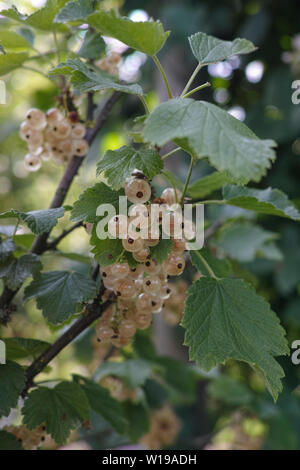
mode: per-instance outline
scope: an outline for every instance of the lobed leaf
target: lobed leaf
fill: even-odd
[[[19,397],[25,386],[25,374],[23,368],[18,364],[9,360],[4,364],[0,365],[0,416],[8,416],[11,409],[17,406],[18,401]]]
[[[64,208],[58,208],[26,212],[26,213],[13,209],[0,214],[0,219],[13,218],[17,218],[22,220],[34,234],[41,234],[50,231],[57,223],[58,218],[63,217],[64,213]]]
[[[1,263],[0,264],[0,278],[4,279],[5,283],[9,288],[13,290],[18,288],[28,277],[36,277],[40,272],[42,268],[42,264],[40,260],[39,256],[29,253],[18,258],[12,257],[12,256]]]
[[[88,16],[94,11],[94,0],[72,0],[67,2],[55,17],[54,20],[55,23],[65,23],[70,21],[83,20]]]

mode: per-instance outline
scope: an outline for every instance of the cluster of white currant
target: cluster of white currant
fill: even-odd
[[[184,280],[180,280],[180,281],[172,283],[172,294],[169,298],[165,300],[165,306],[162,312],[165,322],[170,325],[176,325],[180,323],[184,311],[186,298],[186,294],[188,289],[188,284]]]
[[[153,412],[150,418],[150,428],[147,434],[146,434],[141,438],[140,443],[148,449],[151,450],[158,450],[165,447],[172,445],[176,441],[178,434],[180,430],[180,423],[176,415],[172,409],[169,405],[165,404],[163,407]]]
[[[58,108],[51,108],[46,113],[36,108],[32,108],[27,112],[25,121],[22,122],[20,128],[20,136],[27,144],[28,148],[28,152],[24,159],[26,169],[30,171],[36,171],[40,169],[42,162],[51,159],[58,164],[63,164],[69,161],[72,156],[84,157],[88,153],[89,147],[88,142],[84,139],[86,132],[86,126],[79,121],[77,112],[70,112],[66,118]]]
[[[95,62],[95,66],[102,70],[106,71],[107,72],[111,75],[118,76],[119,74],[119,67],[118,67],[121,60],[121,56],[120,54],[116,52],[112,52],[111,54]]]
[[[42,425],[30,431],[25,425],[16,426],[10,425],[3,428],[6,432],[13,434],[20,443],[21,443],[24,450],[36,450],[40,446],[42,442],[44,442],[46,437],[45,432],[45,426]]]
[[[137,329],[145,329],[149,327],[152,321],[152,314],[162,312],[165,301],[172,296],[173,285],[168,282],[169,276],[176,276],[181,274],[185,267],[185,259],[183,255],[186,248],[186,240],[194,237],[196,233],[190,233],[193,228],[189,226],[187,238],[176,238],[174,232],[178,217],[182,218],[181,214],[170,210],[180,197],[179,190],[176,195],[173,188],[166,188],[159,198],[153,200],[153,204],[149,203],[152,193],[151,187],[140,173],[135,172],[133,177],[125,183],[125,193],[129,201],[133,203],[129,211],[129,217],[121,214],[113,217],[108,223],[108,229],[111,234],[121,239],[125,251],[130,252],[137,263],[136,267],[130,267],[126,261],[117,263],[100,269],[104,285],[107,290],[105,298],[113,291],[117,297],[117,301],[109,306],[100,319],[96,327],[96,333],[99,340],[105,342],[110,342],[117,347],[122,347],[129,344]],[[167,259],[160,264],[152,257],[150,248],[155,246],[160,242],[162,230],[160,225],[153,232],[153,220],[158,218],[152,215],[152,205],[163,207],[164,215],[168,215],[170,224],[169,234],[172,241],[172,250]],[[191,222],[179,220],[181,227]],[[159,218],[159,222],[161,225],[163,218]]]
[[[100,385],[108,389],[112,397],[119,401],[127,401],[125,400],[134,401],[137,399],[137,390],[131,389],[125,385],[125,384],[121,378],[114,376],[106,376],[100,381]]]

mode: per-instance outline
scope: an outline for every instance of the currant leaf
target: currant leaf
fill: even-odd
[[[52,271],[43,273],[26,288],[24,297],[25,301],[36,298],[38,308],[42,310],[45,318],[52,324],[58,324],[63,322],[76,312],[77,304],[90,300],[96,296],[96,283],[88,277],[80,273],[64,271]]]
[[[227,41],[221,40],[213,36],[208,35],[202,32],[198,32],[188,38],[193,54],[200,64],[205,65],[222,61],[235,55],[251,53],[257,49],[252,42],[245,39],[237,38],[233,41]]]
[[[14,70],[20,67],[28,58],[28,53],[26,52],[22,52],[18,53],[14,52],[9,52],[11,53],[1,54],[0,57],[0,76],[1,76],[5,75]]]
[[[23,368],[18,364],[14,362],[8,360],[5,364],[0,365],[0,416],[8,416],[11,409],[17,406],[18,399],[25,386],[25,374]]]
[[[132,359],[127,361],[119,362],[114,362],[112,361],[101,364],[96,371],[94,375],[95,382],[99,382],[103,378],[109,375],[117,376],[122,378],[122,379],[130,388],[134,389],[143,385],[153,372],[154,364],[145,360],[141,359]]]
[[[228,185],[223,188],[223,197],[226,201],[226,203],[232,205],[265,214],[273,215],[290,218],[297,221],[300,221],[300,214],[295,206],[284,193],[277,189],[268,188],[263,190],[254,189],[235,185]]]
[[[55,17],[54,20],[55,23],[65,23],[70,21],[83,20],[88,16],[94,11],[94,0],[71,0],[63,7]]]
[[[10,257],[0,264],[0,278],[4,279],[6,285],[11,289],[16,289],[29,277],[36,277],[40,272],[42,268],[42,264],[38,255],[33,254],[29,253],[18,258]]]
[[[40,387],[29,394],[22,409],[23,419],[24,424],[31,430],[40,425],[44,424],[46,428],[46,432],[51,435],[57,444],[61,445],[65,443],[71,431],[80,425],[82,421],[89,419],[89,412],[90,408],[87,397],[82,389],[78,384],[71,382],[61,382],[53,388]]]
[[[189,288],[182,325],[186,329],[185,336],[185,343],[190,349],[190,359],[195,360],[200,367],[207,371],[231,358],[237,360],[246,362],[260,373],[268,389],[275,400],[282,389],[281,379],[284,375],[283,369],[273,357],[288,354],[289,350],[283,328],[279,325],[279,320],[265,299],[256,294],[255,290],[248,284],[241,280],[235,279],[218,279],[202,277]]]
[[[109,185],[116,190],[121,188],[124,184],[125,180],[132,175],[133,170],[137,169],[143,173],[148,179],[152,179],[156,175],[163,169],[163,161],[156,150],[143,148],[139,150],[134,149],[128,146],[124,146],[115,151],[108,150],[100,161],[97,166],[97,174],[100,175],[103,173],[108,182]]]
[[[226,184],[233,182],[231,177],[225,172],[213,172],[190,185],[188,188],[188,195],[194,199],[202,198],[221,188]]]
[[[88,24],[105,35],[118,39],[134,49],[138,50],[152,56],[156,54],[163,46],[170,32],[164,32],[162,24],[159,22],[150,21],[144,22],[134,22],[125,17],[120,17],[113,11],[107,12],[103,11],[93,13],[87,19]]]
[[[0,219],[13,218],[17,218],[22,220],[34,234],[41,234],[49,231],[57,224],[58,218],[62,218],[64,214],[64,210],[61,206],[60,208],[51,209],[34,211],[26,212],[26,213],[13,209],[0,214]]]
[[[147,119],[144,130],[144,136],[148,142],[161,146],[172,140],[200,159],[208,158],[212,166],[221,172],[226,171],[235,181],[246,183],[251,180],[259,181],[275,158],[274,150],[275,142],[270,140],[261,140],[244,124],[225,111],[210,103],[187,98],[183,99],[177,98],[158,105]]]

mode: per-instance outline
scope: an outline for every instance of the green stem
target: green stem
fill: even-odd
[[[210,266],[205,259],[200,253],[198,250],[194,252],[198,257],[202,263],[206,268],[212,278],[213,277],[214,279],[218,279],[217,277]]]
[[[153,59],[164,80],[168,94],[169,99],[172,99],[173,97],[168,80],[167,79],[165,72],[159,60],[155,54],[154,56],[152,56]]]
[[[176,147],[176,148],[167,153],[162,156],[161,155],[162,160],[164,160],[173,154],[181,150],[181,148],[180,147]]]
[[[195,206],[203,204],[205,205],[212,204],[219,204],[224,205],[222,204],[227,204],[227,201],[225,200],[207,200],[205,201],[199,201],[198,203],[194,203],[193,206],[193,207],[197,207]]]
[[[196,76],[200,70],[202,66],[203,65],[199,63],[198,65],[191,76],[186,85],[180,96],[181,97],[182,97],[186,94],[190,87]]]
[[[144,107],[146,114],[150,114],[150,111],[146,100],[142,95],[138,95],[138,96],[140,99]]]
[[[182,195],[181,200],[181,205],[183,205],[185,195],[187,191],[191,176],[193,168],[195,161],[195,159],[193,155],[192,155],[189,169],[188,174],[186,179],[185,184]]]
[[[57,54],[58,61],[59,63],[61,62],[61,58],[59,46],[56,32],[54,29],[53,33],[54,41]]]
[[[207,82],[193,89],[187,93],[183,95],[183,98],[189,97],[190,96],[196,92],[201,90],[207,87],[211,86],[211,83],[209,82]]]
[[[18,218],[14,229],[13,236],[14,238],[17,232],[18,227],[20,222],[20,218]]]

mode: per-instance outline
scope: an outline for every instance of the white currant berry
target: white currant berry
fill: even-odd
[[[148,182],[142,179],[138,178],[134,178],[129,181],[129,182],[125,184],[125,193],[128,198],[130,202],[137,203],[144,203],[146,202],[150,199],[151,195],[151,188]]]
[[[128,277],[130,269],[127,263],[118,263],[111,266],[111,275],[115,277],[115,278],[122,279]]]
[[[66,139],[58,142],[57,149],[58,155],[59,153],[62,157],[65,156],[69,158],[72,156],[73,152],[73,147],[72,140],[70,139]]]
[[[184,258],[180,255],[171,253],[166,261],[163,262],[163,268],[165,272],[169,275],[174,276],[180,275],[184,270],[185,266],[185,262]]]
[[[85,137],[86,131],[86,127],[81,123],[74,123],[72,124],[71,125],[71,134],[74,139],[82,139]]]
[[[141,313],[137,313],[136,317],[135,318],[137,328],[142,329],[142,330],[145,329],[149,328],[152,322],[152,314],[149,312],[145,312]]]
[[[108,223],[108,232],[115,238],[119,238],[123,239],[127,237],[128,219],[126,215],[122,214],[117,214],[117,215],[111,218]]]
[[[46,115],[47,123],[53,125],[51,124],[55,124],[64,119],[64,117],[62,113],[59,109],[55,108],[50,108],[46,113]]]
[[[192,240],[195,238],[196,234],[196,228],[194,222],[190,220],[185,219],[183,222],[184,226],[184,230],[183,234],[185,239],[188,240]]]
[[[164,307],[164,303],[162,298],[157,295],[152,295],[151,299],[152,307],[152,313],[157,313],[161,312],[162,308]]]
[[[150,255],[150,251],[148,247],[143,247],[140,251],[137,252],[133,252],[133,258],[138,262],[142,262],[146,261],[146,260]]]
[[[32,108],[27,112],[26,117],[26,121],[29,126],[34,130],[39,131],[43,130],[45,128],[47,124],[46,117],[44,112],[36,108]]]
[[[122,242],[123,247],[126,251],[133,252],[138,252],[142,250],[144,246],[143,240],[141,238],[137,239],[136,240],[130,237],[129,238],[123,239]]]
[[[181,196],[182,198],[182,194],[177,188],[176,190],[176,194],[175,196],[175,192],[174,188],[170,187],[168,188],[167,188],[162,192],[161,197],[165,201],[168,206],[172,205],[178,202],[180,202]],[[177,194],[177,199],[176,201],[176,196]]]
[[[124,338],[128,338],[133,337],[136,331],[136,325],[134,321],[130,320],[123,320],[119,325],[118,329],[121,336],[126,337]]]
[[[173,246],[172,251],[177,254],[182,254],[186,249],[186,242],[184,238],[175,238],[173,241]]]
[[[167,299],[171,296],[172,290],[171,286],[167,282],[163,284],[162,284],[161,288],[159,292],[159,295],[161,299]]]
[[[155,294],[159,292],[161,287],[161,282],[158,276],[153,275],[146,277],[143,281],[143,286],[145,293],[151,294]]]
[[[134,281],[129,278],[127,279],[123,279],[119,280],[119,279],[114,282],[114,292],[115,292],[117,296],[125,298],[130,298],[134,296],[135,294],[135,286]]]
[[[39,156],[35,155],[29,153],[25,156],[24,161],[25,168],[29,171],[34,172],[39,170],[41,166],[41,160]]]
[[[73,142],[73,154],[79,157],[83,157],[87,154],[89,150],[89,146],[86,140],[82,139],[74,139]]]
[[[50,128],[55,136],[57,140],[64,140],[70,137],[71,133],[71,126],[68,120],[67,119],[63,119],[63,120],[53,123]]]
[[[147,259],[144,264],[144,268],[146,273],[149,274],[158,274],[161,268],[161,266],[159,265],[155,259]]]
[[[96,333],[98,338],[102,341],[106,341],[111,339],[114,334],[114,332],[112,328],[107,326],[100,325],[98,324],[96,328]]]
[[[27,121],[23,121],[20,126],[19,134],[22,140],[27,141],[29,138],[32,131],[32,128],[28,125]]]
[[[137,297],[136,302],[136,307],[138,312],[144,312],[148,311],[148,312],[152,311],[153,306],[152,305],[152,299],[150,294],[143,292]]]
[[[129,275],[130,278],[134,280],[136,280],[141,277],[143,276],[144,272],[144,266],[141,264],[139,264],[135,267],[130,268]],[[133,255],[134,257],[134,254]]]

